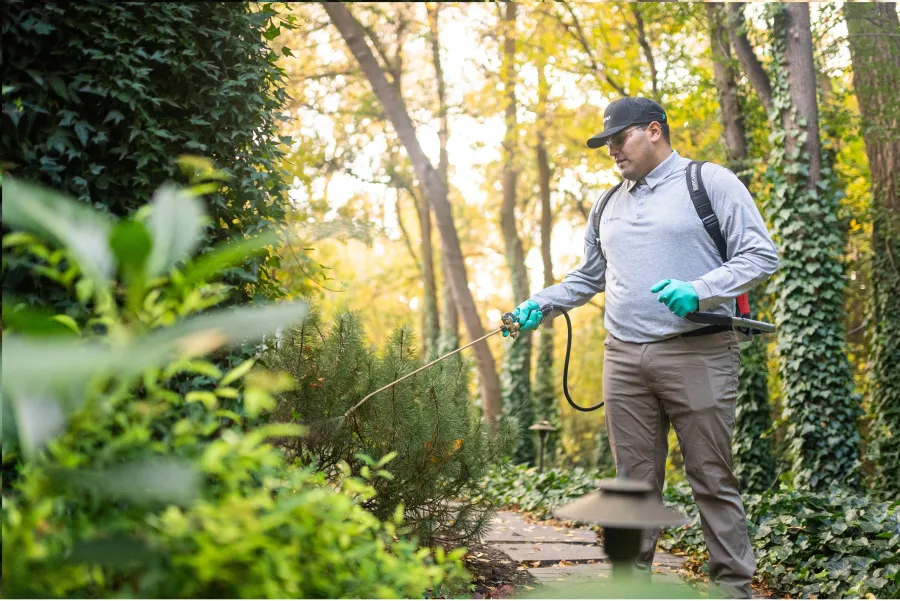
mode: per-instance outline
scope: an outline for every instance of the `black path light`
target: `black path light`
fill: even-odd
[[[528,429],[532,431],[537,431],[539,434],[539,468],[538,473],[542,473],[543,469],[543,463],[545,440],[549,433],[557,431],[557,430],[549,421],[545,420],[538,423],[531,425]]]
[[[625,479],[606,479],[598,482],[598,489],[554,511],[557,518],[601,525],[604,529],[604,549],[613,564],[613,574],[616,578],[632,575],[640,550],[640,544],[643,531],[650,528],[686,525],[690,520],[679,512],[664,505],[656,499],[650,484],[641,481]]]

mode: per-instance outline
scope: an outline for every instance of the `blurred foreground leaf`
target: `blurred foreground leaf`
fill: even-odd
[[[150,230],[153,242],[148,267],[148,273],[151,277],[161,274],[176,263],[189,258],[202,241],[202,232],[207,220],[206,212],[201,201],[186,191],[172,186],[163,186],[154,195],[152,202],[152,214],[150,218]]]
[[[157,502],[166,504],[187,505],[198,496],[201,479],[198,470],[187,461],[172,459],[160,459],[127,463],[104,470],[61,470],[53,473],[57,480],[71,489],[113,499],[125,500],[137,503]]]
[[[4,366],[2,380],[4,389],[17,391],[40,390],[77,383],[101,374],[114,374],[120,379],[136,375],[150,367],[161,366],[178,355],[202,355],[221,348],[255,341],[305,317],[308,308],[305,303],[298,302],[256,307],[227,309],[190,319],[180,324],[153,332],[130,344],[118,346],[45,339],[29,339],[18,336],[7,336],[4,342]]]
[[[7,175],[2,182],[3,196],[2,218],[5,226],[37,233],[61,246],[69,249],[84,273],[105,283],[112,277],[115,267],[115,260],[108,244],[111,221],[95,211],[48,188],[25,183]]]

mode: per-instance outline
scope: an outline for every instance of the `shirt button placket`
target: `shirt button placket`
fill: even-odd
[[[638,202],[637,219],[643,218],[644,214],[645,203],[649,192],[649,188],[643,178],[636,183],[635,189]]]

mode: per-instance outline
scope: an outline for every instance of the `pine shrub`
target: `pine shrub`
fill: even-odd
[[[375,396],[345,420],[340,416],[369,393],[421,367],[411,328],[397,327],[382,352],[365,347],[364,332],[359,316],[352,312],[339,313],[326,329],[317,310],[313,309],[303,323],[283,333],[261,359],[268,367],[292,374],[298,386],[282,394],[272,419],[280,422],[299,423],[308,426],[308,436],[282,441],[290,457],[312,462],[330,474],[344,461],[355,474],[367,474],[375,467],[363,458],[397,454],[390,464],[393,478],[380,480],[376,485],[377,493],[365,506],[377,516],[388,517],[401,503],[405,511],[407,531],[424,543],[463,543],[483,533],[487,526],[491,504],[489,499],[472,500],[480,493],[479,483],[490,467],[512,453],[516,423],[505,419],[494,433],[484,420],[474,418],[469,392],[469,363],[458,354]]]

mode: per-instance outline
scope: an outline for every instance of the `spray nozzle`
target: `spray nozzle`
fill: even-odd
[[[504,325],[500,328],[504,334],[508,334],[511,338],[515,339],[520,329],[520,325],[512,313],[508,312],[502,315],[501,320]]]

